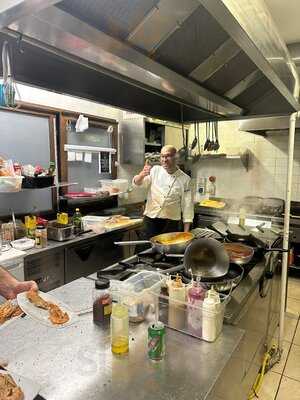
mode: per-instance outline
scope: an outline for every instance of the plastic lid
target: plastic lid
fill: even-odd
[[[110,283],[109,279],[105,278],[101,278],[101,279],[96,280],[95,284],[95,288],[98,289],[106,289],[110,287]]]

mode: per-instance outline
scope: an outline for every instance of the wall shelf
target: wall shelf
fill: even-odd
[[[108,152],[112,154],[114,154],[116,153],[116,149],[112,148],[108,148],[95,146],[90,146],[76,145],[66,144],[64,145],[64,149],[65,151],[76,152],[86,152],[95,153]]]
[[[251,154],[250,150],[246,150],[246,151],[240,154],[236,154],[230,155],[224,153],[216,154],[204,154],[199,157],[198,161],[205,160],[240,160],[242,163],[247,172],[249,171],[250,167],[250,162]]]

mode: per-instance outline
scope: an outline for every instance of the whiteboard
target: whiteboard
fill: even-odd
[[[19,112],[0,110],[0,156],[4,157],[23,164],[39,164],[45,168],[49,167],[50,159],[50,141],[49,134],[50,130],[48,117],[35,115],[26,114]],[[11,208],[16,213],[27,213],[33,210],[34,206],[39,212],[53,209],[52,193],[51,189],[41,189],[39,190],[24,190],[20,192],[7,194],[0,193],[0,217],[9,214]]]

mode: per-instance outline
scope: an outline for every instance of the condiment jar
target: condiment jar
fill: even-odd
[[[43,248],[47,247],[47,228],[43,225],[37,225],[35,232],[35,247],[38,248]]]
[[[119,304],[113,304],[112,312],[111,317],[111,349],[114,354],[120,355],[128,353],[129,349],[129,322],[128,309],[125,305]]]
[[[107,321],[109,321],[112,309],[112,299],[110,291],[110,282],[108,278],[103,278],[95,281],[95,287],[93,291],[93,322],[98,325],[101,325]]]

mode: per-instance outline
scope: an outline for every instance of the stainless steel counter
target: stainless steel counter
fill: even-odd
[[[91,232],[83,234],[79,236],[69,240],[61,242],[50,240],[48,240],[48,244],[46,248],[33,248],[26,251],[26,256],[33,255],[40,253],[46,252],[53,249],[64,248],[70,245],[78,243],[87,240],[103,236],[112,234],[115,232],[123,232],[136,229],[142,227],[142,221],[137,222],[137,223],[125,226],[121,228],[114,229],[100,233]]]
[[[224,326],[223,332],[215,343],[207,343],[171,330],[167,329],[166,346],[167,355],[162,363],[153,363],[147,359],[147,323],[130,325],[130,351],[128,356],[120,357],[112,355],[110,347],[110,334],[108,329],[101,329],[93,324],[91,313],[80,316],[78,324],[62,329],[46,327],[27,317],[19,319],[0,331],[0,351],[1,359],[7,359],[9,369],[39,382],[42,386],[41,395],[48,400],[92,400],[96,399],[115,400],[166,400],[207,399],[217,380],[242,340],[245,331],[231,326]],[[78,285],[78,280],[54,291],[61,300],[69,301],[68,290],[82,290],[82,285]]]

